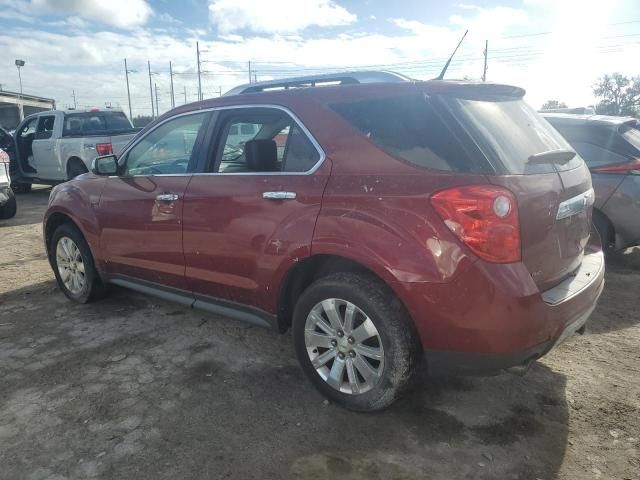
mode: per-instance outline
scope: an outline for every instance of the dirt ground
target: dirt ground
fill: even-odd
[[[289,337],[116,288],[108,299],[85,307],[70,303],[57,289],[42,246],[40,223],[49,192],[43,189],[18,197],[18,216],[0,224],[0,479],[186,479],[199,478],[278,479],[282,478],[397,479],[640,479],[640,249],[626,251],[608,265],[606,289],[584,336],[573,337],[534,366],[525,377],[504,374],[487,378],[423,379],[419,388],[390,409],[380,414],[356,414],[325,402],[304,377],[297,364]]]

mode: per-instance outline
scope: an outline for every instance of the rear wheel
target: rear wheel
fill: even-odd
[[[16,182],[15,181],[11,183],[11,189],[12,189],[14,193],[27,193],[31,192],[32,188],[32,184],[28,183]]]
[[[17,207],[17,203],[15,197],[12,196],[0,209],[0,219],[10,219],[16,215]]]
[[[72,224],[66,223],[59,226],[54,232],[49,249],[50,262],[53,268],[59,287],[68,298],[78,303],[87,303],[100,298],[105,295],[106,289],[97,272],[91,252],[81,232]]]
[[[293,332],[296,351],[303,369],[317,389],[331,400],[345,407],[359,411],[373,411],[383,409],[391,404],[411,385],[420,357],[420,346],[411,320],[398,299],[383,283],[369,276],[349,273],[340,273],[323,278],[312,284],[301,296],[294,310]]]
[[[602,244],[603,250],[606,253],[610,253],[614,251],[615,247],[615,238],[614,234],[613,229],[609,220],[602,214],[596,213],[594,210],[593,219],[593,223],[600,236]]]
[[[81,160],[76,158],[69,159],[67,170],[68,170],[68,179],[70,180],[78,176],[88,172],[88,171],[85,165]]]

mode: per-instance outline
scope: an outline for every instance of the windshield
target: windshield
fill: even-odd
[[[492,162],[502,166],[506,173],[515,174],[525,174],[548,173],[558,170],[568,170],[581,166],[582,160],[578,155],[566,163],[537,163],[529,162],[530,156],[553,150],[573,150],[563,137],[545,120],[523,100],[510,97],[495,97],[476,99],[446,97],[447,101],[456,116],[466,128]]]
[[[621,128],[621,135],[640,152],[640,122],[634,125],[624,124]]]

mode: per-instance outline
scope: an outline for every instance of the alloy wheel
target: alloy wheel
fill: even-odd
[[[58,240],[56,248],[56,261],[57,267],[61,280],[68,291],[75,295],[79,295],[85,287],[86,282],[86,278],[84,262],[82,256],[78,247],[71,238],[64,236]]]

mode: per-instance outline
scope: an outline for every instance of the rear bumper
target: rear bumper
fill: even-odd
[[[545,292],[539,292],[523,264],[491,265],[479,262],[467,266],[464,274],[459,275],[458,280],[447,284],[405,284],[409,294],[405,300],[421,338],[430,373],[483,374],[525,364],[542,356],[584,326],[593,311],[604,286],[604,258],[600,249],[586,252],[583,265],[575,277]]]

